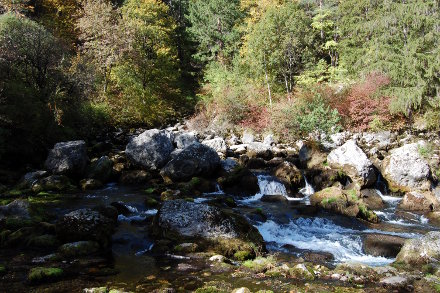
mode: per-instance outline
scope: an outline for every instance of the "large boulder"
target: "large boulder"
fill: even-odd
[[[258,178],[247,168],[238,166],[230,172],[224,176],[219,178],[218,182],[223,190],[227,193],[245,197],[254,195],[261,190],[259,189]]]
[[[428,233],[422,237],[418,239],[411,239],[406,241],[396,258],[396,263],[402,263],[407,264],[413,266],[417,266],[422,265],[433,262],[438,263],[440,256],[440,232],[436,231],[428,232]]]
[[[187,181],[196,176],[210,176],[217,170],[220,165],[220,159],[216,151],[209,147],[199,143],[193,143],[178,154],[161,169],[160,175],[167,181]]]
[[[47,176],[48,172],[44,170],[38,170],[40,171],[35,171],[26,173],[21,180],[18,186],[20,188],[26,189],[31,188],[34,183],[35,183],[40,179],[46,176]]]
[[[338,187],[329,187],[313,194],[310,198],[310,201],[312,205],[340,214],[351,217],[357,217],[367,221],[375,223],[379,222],[377,215],[373,211],[369,210],[365,204],[360,197],[359,192],[354,189],[348,190],[344,190]]]
[[[219,153],[226,154],[227,148],[227,147],[226,143],[224,139],[220,137],[217,137],[212,139],[206,140],[205,140],[201,143],[213,149],[217,152]]]
[[[440,203],[436,196],[429,191],[423,192],[414,191],[406,193],[401,202],[400,202],[398,207],[403,210],[416,211],[436,211],[440,208]]]
[[[103,156],[91,163],[88,170],[87,175],[88,178],[95,179],[100,181],[104,183],[108,182],[111,178],[113,173],[113,161],[107,156]]]
[[[376,189],[365,189],[360,191],[362,200],[369,209],[376,210],[380,210],[384,208],[385,204],[381,197],[378,193]]]
[[[21,199],[17,199],[4,206],[0,206],[0,221],[2,220],[16,218],[25,219],[29,219],[31,218],[29,209],[30,205],[28,201],[26,200]]]
[[[108,208],[96,209],[90,209],[86,208],[73,211],[65,215],[59,219],[56,225],[57,237],[64,242],[87,241],[95,241],[104,247],[106,247],[110,244],[112,235],[116,226],[118,213],[114,207],[106,207]]]
[[[374,168],[372,162],[368,158],[364,152],[357,146],[355,140],[349,140],[343,145],[332,151],[327,157],[327,161],[331,168],[341,168],[353,181],[357,181],[361,186],[370,186],[374,184],[376,180],[376,176]]]
[[[386,257],[393,258],[399,253],[405,241],[405,239],[397,236],[381,234],[369,234],[365,236],[363,244],[364,252],[369,255]]]
[[[176,145],[178,149],[183,149],[192,144],[193,143],[198,142],[198,140],[196,134],[192,132],[185,132],[183,133],[177,134],[174,138],[174,142]]]
[[[274,171],[274,175],[290,187],[290,190],[294,193],[298,192],[298,191],[304,184],[304,179],[302,174],[300,170],[293,164],[291,162],[285,161],[276,167]]]
[[[424,142],[419,142],[405,145],[391,151],[389,156],[385,157],[382,164],[382,173],[384,177],[388,182],[390,190],[393,192],[407,192],[413,190],[428,190],[431,186],[430,179],[430,169],[428,164],[420,153],[420,148],[424,146]]]
[[[152,129],[146,131],[135,137],[133,137],[127,145],[125,152],[128,159],[132,162],[140,166],[153,170],[157,170],[164,166],[169,161],[171,153],[174,149],[174,147],[169,135],[164,130]]]
[[[31,188],[33,192],[52,191],[65,191],[72,190],[75,188],[71,183],[68,177],[67,177],[63,175],[53,175],[40,179],[34,183],[33,183]]]
[[[49,151],[49,155],[45,163],[46,168],[54,174],[62,175],[75,176],[80,176],[84,173],[87,163],[88,159],[87,154],[86,143],[82,140],[74,141],[62,142],[55,144],[54,148]]]
[[[273,155],[272,150],[272,146],[269,145],[264,143],[258,142],[251,142],[246,145],[247,147],[247,155],[252,158],[256,157],[259,158],[263,158],[268,160],[272,158]]]
[[[204,204],[200,204],[183,200],[166,201],[159,210],[154,220],[153,233],[158,238],[181,242],[195,241],[202,245],[205,241],[220,244],[213,250],[231,255],[236,252],[242,250],[255,250],[254,253],[259,249],[264,250],[264,242],[262,237],[256,228],[251,225],[241,216],[235,214],[223,212],[221,209]]]

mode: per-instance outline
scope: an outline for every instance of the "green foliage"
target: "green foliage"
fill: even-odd
[[[44,281],[48,281],[56,279],[62,276],[63,272],[63,270],[59,268],[53,268],[37,267],[31,269],[28,276],[29,281],[33,283],[36,283]]]
[[[299,114],[296,118],[299,128],[302,133],[322,132],[327,133],[338,132],[340,128],[339,121],[340,123],[340,118],[339,114],[336,109],[332,109],[327,105],[326,105],[320,95],[316,95],[313,100],[307,103],[300,105],[298,110]]]
[[[440,80],[438,75],[438,71],[440,67],[439,34],[438,28],[440,21],[439,9],[437,1],[422,1],[414,0],[401,2],[395,1],[342,1],[339,6],[340,24],[342,35],[341,63],[355,76],[375,71],[382,72],[391,78],[392,83],[386,92],[394,98],[391,105],[391,112],[410,115],[412,110],[420,108],[426,97],[438,96]]]
[[[434,153],[435,149],[435,146],[431,143],[426,143],[426,144],[418,146],[418,151],[420,155],[426,159],[430,159]]]
[[[310,19],[297,3],[290,2],[278,7],[270,7],[253,27],[247,38],[247,42],[245,45],[245,60],[250,65],[250,69],[254,78],[267,84],[268,88],[272,87],[284,89],[288,94],[292,92],[295,81],[295,76],[299,75],[308,62],[312,61],[314,56],[313,45],[314,34],[311,32]]]
[[[191,25],[188,29],[189,33],[198,44],[198,51],[195,55],[196,59],[203,62],[210,61],[218,61],[222,64],[231,60],[234,52],[237,51],[237,44],[240,36],[236,26],[243,16],[239,8],[239,0],[196,0],[189,3],[189,11],[187,16]]]

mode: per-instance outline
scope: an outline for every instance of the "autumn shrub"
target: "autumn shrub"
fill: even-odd
[[[286,140],[293,140],[297,138],[306,136],[310,133],[330,133],[339,131],[341,118],[337,110],[332,108],[323,93],[307,90],[298,92],[291,101],[287,100],[276,104],[272,112],[272,126],[273,130]]]
[[[331,102],[342,117],[345,126],[350,129],[357,131],[365,131],[369,129],[378,130],[388,126],[392,119],[389,109],[391,99],[392,98],[380,95],[380,91],[390,83],[390,79],[384,75],[379,73],[372,73],[367,75],[363,81],[357,83],[340,95],[335,95],[330,97]]]

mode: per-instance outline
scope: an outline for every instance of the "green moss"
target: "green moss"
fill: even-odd
[[[359,209],[359,212],[358,217],[372,223],[377,223],[379,222],[379,218],[378,217],[374,212],[369,210],[364,204],[360,204],[358,205]]]
[[[148,207],[156,207],[160,204],[159,203],[156,199],[151,197],[147,197],[145,201],[145,205]]]
[[[210,286],[206,286],[208,287],[199,288],[194,291],[196,293],[223,293],[228,292],[223,290],[216,288],[218,287]]]
[[[23,194],[24,192],[25,194],[25,191],[18,189],[12,189],[6,192],[6,194],[10,196],[19,196]]]
[[[14,200],[12,199],[0,199],[0,206],[3,206],[8,204]]]
[[[248,251],[236,251],[238,252],[234,253],[234,259],[238,260],[239,261],[243,261],[248,260],[252,258],[252,253],[251,253]]]
[[[145,190],[145,193],[149,194],[153,194],[156,193],[156,189],[152,187],[148,188]]]
[[[33,196],[29,196],[28,199],[29,202],[32,203],[36,204],[53,203],[59,202],[60,198],[61,200],[62,195],[56,193],[54,194],[46,192],[39,192],[39,193]]]
[[[328,205],[332,205],[331,204],[336,202],[337,200],[337,198],[335,197],[327,197],[329,198],[325,198],[324,201],[323,199],[321,203],[324,207]]]
[[[6,274],[7,270],[5,266],[4,265],[0,265],[0,276]]]
[[[5,219],[5,224],[6,228],[11,230],[15,230],[19,229],[23,227],[28,227],[32,225],[33,223],[33,221],[29,219],[25,219],[13,217],[10,217]]]
[[[358,201],[359,198],[358,197],[355,189],[351,189],[347,191],[347,195],[352,199],[350,200],[356,201],[354,202]]]
[[[194,202],[194,198],[188,198],[190,197],[183,199],[188,202]]]
[[[55,268],[51,267],[51,268],[40,267],[36,267],[31,269],[28,275],[28,278],[30,282],[35,283],[54,280],[60,278],[63,274],[63,270],[59,268]]]
[[[225,200],[226,205],[231,207],[235,207],[236,205],[236,204],[235,200],[231,197],[226,197]]]
[[[255,272],[263,272],[269,268],[274,266],[275,259],[271,256],[270,256],[266,258],[262,257],[257,257],[256,259],[252,260],[248,260],[243,263],[243,266]]]
[[[28,242],[27,243],[28,246],[34,246],[38,247],[45,248],[57,247],[59,244],[58,240],[55,235],[51,235],[45,234],[46,235],[41,235],[30,238]]]
[[[435,149],[433,144],[431,143],[427,143],[424,145],[419,145],[418,147],[418,151],[420,155],[426,159],[427,159],[431,158],[433,154]]]

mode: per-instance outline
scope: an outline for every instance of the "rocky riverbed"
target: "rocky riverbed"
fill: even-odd
[[[282,292],[354,292],[435,292],[440,290],[439,268],[440,246],[440,189],[438,187],[440,141],[437,134],[377,133],[339,133],[326,138],[314,138],[290,144],[279,143],[274,135],[259,137],[248,132],[238,135],[221,136],[211,132],[201,133],[191,132],[183,123],[169,128],[110,133],[94,142],[75,141],[58,143],[50,150],[43,169],[27,172],[17,183],[1,186],[0,227],[0,291],[9,292],[152,292],[261,292],[265,291]]]

